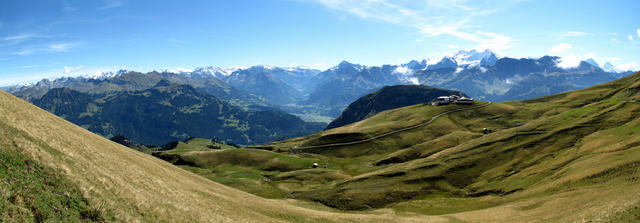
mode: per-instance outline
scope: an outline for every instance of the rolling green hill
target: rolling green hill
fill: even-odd
[[[434,101],[439,96],[459,95],[466,96],[465,94],[459,91],[448,90],[419,85],[397,85],[393,86],[386,86],[381,89],[366,95],[353,102],[333,121],[325,129],[330,129],[335,128],[359,121],[372,116],[383,111],[406,106]]]
[[[532,221],[539,218],[548,221],[576,221],[580,219],[605,220],[619,217],[639,220],[640,168],[640,74],[636,73],[616,81],[581,90],[531,100],[497,103],[481,108],[462,111],[442,116],[429,125],[360,144],[318,148],[312,146],[360,140],[427,121],[436,114],[463,107],[459,105],[438,106],[416,105],[382,112],[365,120],[305,137],[272,143],[263,147],[278,151],[285,151],[303,154],[316,154],[333,163],[334,167],[351,175],[347,180],[337,180],[310,190],[292,190],[288,197],[319,202],[331,207],[346,210],[364,210],[372,208],[389,208],[404,213],[427,214],[449,214],[463,220],[490,221],[500,219],[507,221]],[[474,216],[469,213],[484,213],[503,212],[495,215]],[[482,128],[493,129],[492,133],[482,135]]]

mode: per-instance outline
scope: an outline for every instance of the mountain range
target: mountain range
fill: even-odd
[[[528,58],[517,59],[506,57],[499,58],[493,51],[461,50],[445,56],[439,60],[415,60],[399,65],[365,66],[344,61],[336,66],[324,71],[302,67],[292,67],[284,68],[262,65],[245,68],[241,67],[228,68],[208,67],[197,68],[192,71],[158,71],[143,73],[122,70],[101,75],[72,78],[60,78],[52,81],[44,80],[32,85],[7,87],[3,89],[19,97],[29,100],[41,97],[51,88],[66,87],[89,94],[102,94],[118,91],[145,90],[152,87],[161,79],[167,79],[173,82],[191,85],[219,98],[248,108],[252,105],[274,107],[299,116],[307,120],[311,117],[318,117],[327,122],[338,116],[347,105],[362,96],[385,86],[403,84],[417,84],[461,91],[477,99],[493,101],[523,100],[583,88],[613,80],[628,75],[632,71],[620,71],[609,63],[601,67],[591,59],[584,60],[577,67],[567,68],[560,67],[561,57],[546,56],[534,59]]]
[[[272,107],[246,103],[244,107],[230,104],[240,96],[229,94],[229,102],[205,92],[206,88],[184,83],[182,78],[204,81],[185,73],[150,72],[146,74],[125,72],[121,74],[86,81],[65,80],[83,87],[94,86],[97,91],[50,87],[41,97],[29,97],[32,103],[48,109],[49,113],[0,90],[0,190],[5,199],[0,199],[0,221],[48,222],[127,221],[245,222],[249,221],[270,222],[539,222],[635,222],[640,213],[640,143],[640,72],[584,89],[519,101],[437,106],[422,103],[379,112],[356,122],[301,137],[285,134],[290,130],[311,131],[313,125]],[[477,75],[464,76],[464,71],[474,69],[500,77],[499,69],[545,69],[530,76],[528,81],[555,81],[544,91],[521,84],[521,94],[563,89],[567,82],[589,77],[595,82],[623,74],[603,72],[588,60],[571,69],[546,69],[559,60],[555,56],[536,59],[499,59],[490,67],[470,64],[457,67],[457,78],[481,78]],[[179,167],[123,146],[90,132],[116,128],[136,128],[130,135],[146,132],[166,140],[201,134],[209,139],[191,139],[173,143],[169,150],[153,153]],[[218,142],[220,132],[242,136],[250,143],[253,132],[271,142],[281,136],[289,139],[242,149]],[[356,80],[364,84],[377,72],[388,72],[393,66],[372,67],[354,66]],[[413,74],[401,66],[394,75],[402,75],[406,78],[420,78],[419,73],[452,70],[447,66],[429,70],[430,61],[406,64],[427,67]],[[317,75],[320,80],[341,84],[338,72]],[[247,97],[271,100],[222,83]],[[373,99],[390,89],[411,89],[416,86],[394,86],[373,94]],[[386,100],[391,104],[402,94],[391,92]],[[444,64],[458,63],[461,58],[451,57]],[[78,122],[89,121],[81,127],[63,119]],[[349,63],[341,63],[343,70],[349,70]],[[374,112],[377,106],[361,106]],[[147,79],[147,75],[167,78]]]
[[[344,61],[332,68],[323,71],[302,67],[284,68],[262,65],[245,68],[240,67],[225,69],[213,67],[198,68],[193,71],[154,71],[145,73],[123,70],[96,75],[72,78],[66,77],[53,80],[43,80],[31,85],[11,86],[3,89],[90,130],[107,137],[123,134],[137,143],[156,144],[193,137],[215,137],[222,141],[243,145],[258,144],[274,140],[309,134],[326,127],[317,122],[331,123],[330,128],[358,121],[380,111],[394,107],[386,106],[345,110],[347,106],[361,97],[384,87],[394,85],[426,85],[461,92],[477,100],[502,101],[529,99],[582,88],[614,80],[626,75],[631,72],[619,72],[608,63],[605,72],[594,60],[587,60],[572,68],[563,68],[559,65],[561,58],[548,56],[532,59],[499,58],[490,50],[480,51],[457,51],[437,61],[433,60],[412,61],[399,65],[365,66]],[[180,101],[168,102],[161,98],[184,98],[192,104],[179,105]],[[402,91],[389,91],[393,93],[383,98],[402,98]],[[404,106],[409,104],[384,99],[392,105]],[[293,125],[288,128],[281,122],[289,122]],[[179,84],[180,88],[163,87]],[[145,128],[133,128],[134,124]],[[353,106],[361,107],[358,101]]]
[[[50,90],[41,98],[33,100],[33,104],[91,131],[107,137],[118,135],[124,135],[135,142],[144,144],[161,145],[172,141],[183,140],[190,137],[214,138],[220,141],[244,145],[265,143],[275,140],[306,135],[321,130],[325,125],[321,123],[307,123],[295,116],[275,110],[248,111],[193,88],[191,85],[177,84],[164,79],[151,88],[139,91],[122,91],[101,96],[91,95],[66,88],[55,88]]]

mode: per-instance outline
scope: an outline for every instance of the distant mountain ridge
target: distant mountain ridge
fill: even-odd
[[[139,143],[159,145],[192,137],[215,138],[220,141],[246,145],[264,143],[280,139],[306,135],[321,130],[325,125],[321,123],[311,123],[305,122],[295,116],[277,111],[246,111],[205,93],[201,92],[189,85],[175,84],[163,79],[152,88],[140,91],[125,91],[109,94],[103,97],[93,96],[66,88],[53,88],[41,98],[34,100],[33,104],[87,129],[93,132],[109,137],[122,134],[134,141]]]
[[[67,88],[91,95],[102,95],[124,91],[137,91],[149,89],[153,87],[160,81],[164,79],[173,83],[186,84],[201,90],[206,93],[228,101],[243,102],[237,104],[253,104],[266,105],[264,99],[259,96],[237,89],[221,80],[211,76],[195,76],[180,74],[154,71],[145,73],[123,70],[116,72],[110,72],[99,75],[93,75],[85,77],[74,77],[76,78],[65,77],[52,80],[45,79],[32,85],[16,86],[7,87],[5,90],[10,93],[25,100],[30,101],[40,98],[50,90],[54,88]]]
[[[188,71],[183,70],[140,73],[132,71],[121,71],[88,77],[68,78],[60,78],[52,81],[44,80],[29,86],[17,86],[2,88],[13,94],[27,100],[37,99],[53,87],[65,87],[91,94],[101,94],[120,91],[132,91],[149,89],[158,81],[164,78],[176,83],[187,84],[219,98],[246,107],[274,107],[304,117],[321,117],[325,120],[336,118],[352,102],[366,94],[388,85],[417,84],[462,91],[479,100],[500,101],[529,99],[572,90],[580,89],[620,78],[631,73],[630,71],[621,71],[609,63],[601,67],[591,58],[572,68],[559,67],[560,57],[546,56],[535,59],[500,57],[489,50],[461,50],[445,56],[439,60],[412,60],[405,64],[395,65],[367,66],[343,61],[334,67],[323,71],[302,67],[289,67],[285,68],[263,65],[244,67],[221,68],[217,67],[203,67]]]

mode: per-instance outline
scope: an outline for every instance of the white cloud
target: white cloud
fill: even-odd
[[[63,8],[60,10],[63,12],[73,12],[78,10],[78,8],[76,8],[69,4],[68,2],[64,1],[62,2]]]
[[[622,60],[622,58],[614,57],[608,57],[607,60],[610,61],[618,61]]]
[[[616,67],[619,69],[625,71],[638,71],[639,69],[639,67],[636,61],[633,61],[633,62],[626,64],[624,64]]]
[[[478,45],[472,48],[479,50],[490,49],[497,52],[501,50],[507,49],[511,47],[510,44],[514,41],[509,37],[494,33],[481,31],[477,31],[474,33],[469,33],[457,31],[453,31],[448,33],[459,38],[477,43]]]
[[[564,53],[568,50],[572,48],[572,45],[567,43],[561,43],[551,48],[548,52],[552,54],[555,54]]]
[[[82,65],[78,66],[64,66],[64,69],[63,74],[74,74],[84,69],[85,67]]]
[[[399,66],[393,71],[396,73],[404,75],[409,75],[413,73],[413,71],[407,67],[405,66]]]
[[[563,37],[577,37],[581,36],[590,35],[589,33],[576,31],[569,31],[564,33],[563,33],[558,36]]]
[[[20,42],[30,39],[37,36],[33,33],[24,33],[22,34],[21,34],[10,36],[5,37],[1,40],[7,41],[11,41]]]
[[[619,41],[615,38],[611,38],[611,42],[616,43]]]
[[[518,1],[505,1],[489,0],[477,1],[455,0],[426,0],[422,1],[408,0],[393,1],[389,0],[313,0],[333,10],[344,12],[366,19],[372,19],[412,27],[429,37],[444,35],[450,35],[479,44],[474,48],[489,48],[495,51],[509,48],[512,39],[506,36],[490,32],[476,31],[468,31],[469,24],[476,17],[489,15],[504,8],[509,6]]]
[[[633,36],[632,35],[628,35],[628,40],[632,41],[633,40]]]
[[[84,44],[83,42],[68,42],[66,43],[58,43],[50,44],[48,48],[48,51],[53,52],[68,52],[70,49],[75,48]]]
[[[45,46],[39,46],[26,48],[22,50],[15,53],[17,55],[21,56],[25,56],[40,53],[47,53],[64,52],[68,52],[70,49],[75,48],[84,44],[83,42],[69,42],[65,43],[52,43]]]
[[[24,56],[29,55],[34,53],[34,50],[29,49],[25,49],[17,52],[15,53],[20,56]]]
[[[408,81],[411,83],[415,85],[419,85],[420,84],[418,78],[414,77],[410,77],[412,78],[408,78]]]
[[[67,52],[72,46],[70,44],[66,43],[60,43],[56,44],[51,44],[49,47],[49,48],[51,51],[60,52]]]
[[[636,30],[638,36],[640,39],[640,28]]]
[[[590,59],[588,58],[594,59],[596,58],[596,54],[592,52],[588,53],[583,57],[586,59]]]
[[[557,63],[557,66],[564,69],[572,68],[576,67],[580,64],[581,60],[576,56],[574,54],[570,54],[570,55],[562,57],[559,63]]]

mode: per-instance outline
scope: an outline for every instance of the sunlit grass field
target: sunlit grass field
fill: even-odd
[[[262,147],[272,151],[219,145],[207,139],[193,139],[180,143],[172,150],[160,152],[178,156],[183,163],[176,166],[152,156],[119,145],[63,120],[5,93],[0,93],[0,126],[3,130],[2,153],[18,164],[6,167],[5,174],[27,162],[31,162],[49,176],[56,176],[52,182],[64,185],[64,189],[44,187],[35,192],[2,186],[3,195],[31,193],[37,199],[48,198],[31,204],[59,206],[66,219],[122,221],[235,222],[584,222],[632,222],[640,218],[640,74],[635,74],[620,80],[586,89],[525,101],[495,103],[485,107],[442,116],[429,125],[357,145],[325,148],[299,149],[295,147],[362,139],[426,121],[435,115],[463,105],[435,106],[421,104],[382,112],[368,119],[342,127],[304,137],[271,143]],[[33,219],[40,215],[51,221],[58,219],[49,214],[36,214],[36,210],[13,200],[10,208],[3,209],[3,219]],[[25,181],[30,185],[48,185],[40,181]],[[68,200],[81,204],[77,206],[61,205]],[[483,134],[482,128],[492,129],[493,133]],[[320,169],[309,168],[314,163],[320,164]],[[54,196],[69,193],[67,198]],[[26,171],[26,179],[34,179]],[[221,146],[213,150],[210,145]]]

